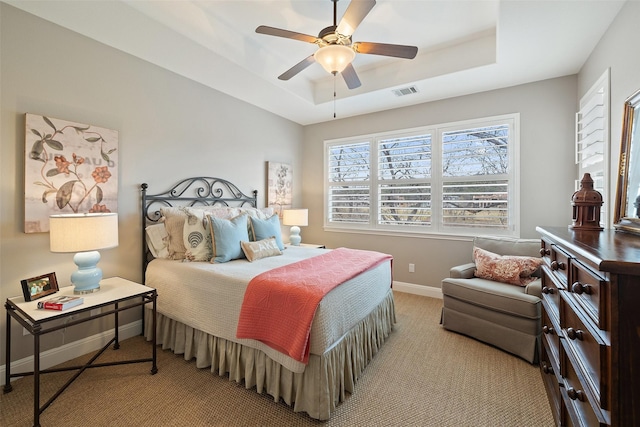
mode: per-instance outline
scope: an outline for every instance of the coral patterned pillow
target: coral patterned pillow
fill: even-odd
[[[525,286],[537,278],[531,276],[540,266],[542,262],[541,258],[530,257],[526,256],[503,256],[475,247],[473,252],[476,269],[474,275],[477,277],[500,282],[521,286]]]

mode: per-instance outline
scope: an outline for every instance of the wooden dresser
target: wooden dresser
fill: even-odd
[[[640,236],[617,232],[613,230],[595,231],[572,230],[567,227],[538,227],[537,231],[541,234],[541,254],[543,258],[542,293],[542,312],[543,332],[541,341],[540,368],[556,423],[563,426],[640,426]]]

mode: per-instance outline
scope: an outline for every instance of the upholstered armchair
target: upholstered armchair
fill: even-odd
[[[481,236],[474,239],[472,258],[473,262],[451,268],[449,278],[442,280],[443,306],[441,324],[445,329],[463,334],[494,346],[520,357],[531,363],[538,363],[538,349],[541,331],[541,281],[539,277],[540,255],[540,240],[502,237]]]

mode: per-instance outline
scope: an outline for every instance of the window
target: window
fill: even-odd
[[[382,139],[377,144],[378,182],[378,224],[383,225],[425,226],[431,225],[431,136],[427,134],[406,137]]]
[[[516,163],[519,141],[517,130],[518,114],[391,133],[329,141],[325,142],[325,227],[329,229],[421,233],[475,234],[481,232],[506,235],[517,235],[519,231]]]

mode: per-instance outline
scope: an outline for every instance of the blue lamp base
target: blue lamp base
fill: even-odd
[[[292,226],[290,229],[290,241],[291,245],[297,246],[300,245],[301,241],[300,231],[300,227],[296,226]]]
[[[79,252],[74,257],[74,262],[79,268],[71,276],[71,282],[74,286],[74,294],[84,294],[96,292],[100,291],[100,282],[103,276],[102,270],[96,265],[100,260],[100,253],[97,251],[90,251],[86,252]]]

